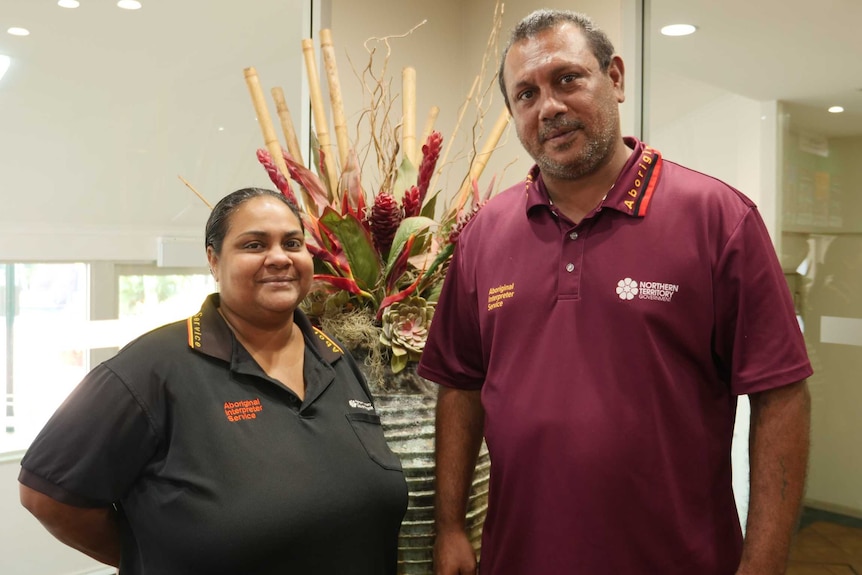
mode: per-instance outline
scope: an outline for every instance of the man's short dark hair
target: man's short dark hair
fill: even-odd
[[[604,32],[598,28],[591,18],[584,14],[567,10],[557,10],[541,9],[533,12],[520,21],[513,29],[508,42],[502,53],[498,75],[498,79],[505,103],[510,109],[510,103],[506,92],[504,76],[504,65],[509,51],[513,44],[536,36],[540,33],[564,23],[571,23],[577,26],[584,34],[593,54],[596,58],[603,72],[607,72],[615,52],[613,44]]]

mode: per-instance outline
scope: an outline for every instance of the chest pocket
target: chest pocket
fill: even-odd
[[[401,463],[398,457],[392,452],[387,443],[384,436],[379,415],[367,413],[347,413],[346,417],[359,440],[370,458],[383,468],[398,471],[402,471]]]

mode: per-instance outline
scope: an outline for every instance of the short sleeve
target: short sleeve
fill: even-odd
[[[767,231],[756,208],[751,208],[743,217],[722,250],[715,271],[714,284],[715,314],[715,352],[722,370],[729,372],[732,392],[736,395],[748,394],[793,383],[804,379],[812,373],[803,338],[795,313],[788,287]]]
[[[485,377],[485,370],[480,328],[477,313],[476,288],[462,249],[466,236],[462,234],[450,264],[434,314],[426,343],[418,369],[419,375],[444,386],[474,390],[482,387]]]
[[[31,445],[21,462],[20,482],[61,502],[81,507],[102,507],[117,501],[127,492],[157,448],[158,442],[151,420],[139,401],[121,379],[103,363],[87,375],[50,419]]]

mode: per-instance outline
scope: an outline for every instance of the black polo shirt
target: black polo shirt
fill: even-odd
[[[352,358],[297,310],[294,320],[304,333],[306,397],[302,401],[281,383],[267,376],[235,338],[217,310],[218,296],[213,294],[194,317],[156,329],[134,341],[87,376],[52,417],[21,461],[20,482],[60,501],[82,507],[116,505],[122,514],[123,552],[121,570],[122,575],[212,573],[395,574],[398,530],[407,506],[407,489],[399,460],[387,446],[365,382]]]

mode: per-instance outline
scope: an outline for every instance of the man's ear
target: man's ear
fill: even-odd
[[[617,96],[618,103],[624,102],[625,98],[625,90],[624,81],[625,67],[622,58],[618,55],[614,55],[612,58],[608,68],[608,76],[612,79]]]

